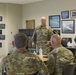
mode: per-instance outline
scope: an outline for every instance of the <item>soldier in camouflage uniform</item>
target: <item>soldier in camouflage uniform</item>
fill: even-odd
[[[50,51],[49,41],[51,37],[53,34],[52,30],[50,26],[46,25],[46,18],[44,17],[41,18],[41,22],[42,24],[40,26],[36,27],[32,37],[32,46],[35,46],[35,42],[36,44],[36,52],[39,53],[39,49],[42,48],[43,52],[43,54],[48,54]]]
[[[7,56],[2,60],[2,75],[5,75],[3,73],[6,72],[6,75],[38,75],[36,74],[41,75],[49,75],[48,70],[45,65],[40,59],[38,56],[29,52],[25,49],[26,41],[27,39],[25,35],[21,33],[19,33],[15,35],[14,38],[14,44],[16,48],[15,52]]]
[[[74,56],[73,58],[73,53],[72,52],[61,45],[61,39],[59,35],[58,34],[54,34],[51,38],[51,44],[54,49],[54,50],[50,52],[47,66],[49,70],[50,75],[52,75],[53,71],[55,74],[56,75],[62,75],[63,69],[66,64],[73,62]]]

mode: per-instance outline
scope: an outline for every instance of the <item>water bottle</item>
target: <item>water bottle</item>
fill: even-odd
[[[41,49],[40,47],[39,52],[40,57],[42,57],[42,47]]]
[[[36,54],[35,50],[33,53],[34,54]]]
[[[2,70],[2,75],[6,75],[6,67],[4,65],[4,68]]]

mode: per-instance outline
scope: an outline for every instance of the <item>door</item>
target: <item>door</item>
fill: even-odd
[[[26,29],[34,29],[35,27],[35,20],[26,20]]]

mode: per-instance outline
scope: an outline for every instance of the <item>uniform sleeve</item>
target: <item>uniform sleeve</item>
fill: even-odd
[[[33,33],[32,40],[32,42],[35,42],[36,40],[36,28]]]
[[[55,59],[53,55],[52,56],[52,52],[49,56],[47,63],[47,67],[49,71],[50,74],[53,74],[54,73],[55,65]]]
[[[50,26],[48,30],[49,36],[49,41],[51,37],[53,34],[54,34]]]

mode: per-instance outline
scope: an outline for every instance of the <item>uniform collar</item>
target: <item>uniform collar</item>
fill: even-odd
[[[18,49],[14,52],[17,53],[24,53],[28,51],[25,49]]]
[[[41,24],[40,27],[41,28],[46,28],[47,25],[42,26]]]

